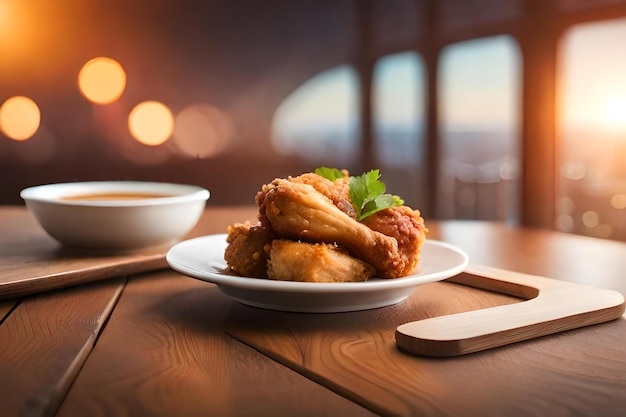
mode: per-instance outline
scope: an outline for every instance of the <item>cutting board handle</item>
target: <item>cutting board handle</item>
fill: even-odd
[[[625,305],[624,296],[618,292],[531,275],[471,264],[463,272],[447,281],[523,298],[523,302],[455,314],[430,318],[400,325],[396,330],[396,343],[399,349],[407,353],[431,356],[455,356],[479,351],[572,329],[605,322],[619,318],[624,313]]]

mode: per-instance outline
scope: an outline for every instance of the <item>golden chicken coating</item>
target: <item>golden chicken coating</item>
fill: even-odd
[[[252,225],[250,222],[233,224],[228,227],[227,242],[228,244],[225,251],[224,258],[230,270],[242,276],[262,278],[267,278],[267,265],[268,255],[265,247],[270,244],[274,237],[272,231],[259,223]]]
[[[386,278],[396,278],[409,274],[417,263],[415,258],[419,256],[419,245],[407,245],[401,249],[396,238],[372,229],[366,225],[357,221],[336,207],[331,200],[319,192],[312,186],[308,184],[294,182],[284,179],[277,179],[265,186],[257,196],[257,202],[260,207],[259,220],[265,225],[271,228],[278,237],[289,239],[323,243],[336,244],[348,250],[351,255],[368,263],[374,267],[378,276]],[[425,233],[424,228],[411,234]],[[406,222],[407,226],[414,222]]]
[[[313,282],[358,282],[365,281],[376,273],[372,266],[341,251],[335,245],[325,244],[313,244],[280,239],[272,241],[269,257],[267,274],[270,279],[286,281]]]
[[[363,219],[362,223],[373,230],[394,238],[398,243],[398,251],[403,260],[404,267],[398,272],[398,276],[404,276],[413,272],[416,268],[420,259],[420,250],[425,240],[428,230],[418,210],[414,210],[407,206],[397,206],[387,208]]]

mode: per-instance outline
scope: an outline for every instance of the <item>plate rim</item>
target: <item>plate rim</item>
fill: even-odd
[[[419,272],[405,277],[390,279],[376,278],[361,282],[349,282],[327,283],[282,281],[260,278],[245,277],[232,274],[211,272],[190,267],[179,260],[179,252],[190,246],[194,246],[208,241],[221,239],[225,242],[227,234],[222,233],[201,236],[181,241],[169,249],[166,255],[166,260],[171,269],[193,278],[213,283],[219,286],[223,285],[245,290],[284,292],[336,293],[349,292],[353,293],[395,289],[407,287],[413,287],[430,282],[440,281],[461,273],[469,263],[469,258],[466,252],[454,245],[437,240],[426,239],[423,245],[446,249],[461,257],[462,261],[454,266],[441,271],[423,274]],[[207,259],[207,267],[211,263]]]

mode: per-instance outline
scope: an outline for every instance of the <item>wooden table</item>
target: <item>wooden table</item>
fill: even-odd
[[[330,314],[285,313],[248,307],[228,299],[215,285],[190,278],[163,267],[153,252],[133,255],[149,273],[128,266],[117,270],[106,256],[95,259],[65,252],[42,232],[23,207],[0,207],[0,279],[18,275],[20,271],[30,271],[51,280],[60,279],[59,264],[76,280],[107,279],[27,295],[11,296],[0,301],[0,413],[4,416],[206,416],[210,415],[299,416],[423,415],[454,416],[624,416],[626,411],[626,323],[625,318],[449,359],[407,355],[395,347],[394,332],[398,325],[413,320],[517,302],[515,298],[444,281],[422,285],[409,299],[397,305],[366,311]],[[626,292],[626,244],[547,231],[516,228],[489,222],[445,221],[428,223],[431,238],[451,243],[465,249],[473,263]],[[223,232],[228,223],[256,218],[255,207],[209,208],[190,237]]]

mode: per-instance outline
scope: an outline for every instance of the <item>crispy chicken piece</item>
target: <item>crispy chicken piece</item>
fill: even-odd
[[[347,249],[351,255],[373,265],[378,276],[386,278],[396,278],[410,273],[417,263],[415,259],[419,253],[413,252],[415,245],[399,248],[397,239],[374,230],[364,224],[357,221],[336,207],[330,199],[318,192],[312,185],[290,181],[285,179],[276,179],[270,184],[265,185],[256,200],[260,207],[259,216],[261,223],[271,228],[277,236],[288,239],[336,244]]]
[[[224,258],[230,270],[242,276],[262,278],[267,278],[267,274],[266,267],[268,256],[266,248],[272,241],[274,237],[272,231],[260,223],[253,225],[250,222],[233,224],[228,227],[227,244],[225,251]]]
[[[286,281],[315,282],[358,282],[365,281],[375,273],[374,267],[343,252],[336,245],[326,244],[313,244],[287,240],[277,239],[272,242],[268,264],[267,274],[270,279]]]
[[[295,177],[290,177],[289,180],[293,182],[308,184],[312,186],[317,191],[331,200],[336,207],[356,220],[356,213],[350,200],[349,191],[349,171],[343,170],[344,177],[333,181],[331,181],[321,176],[314,173],[305,173]]]
[[[363,219],[362,223],[374,230],[396,239],[398,243],[398,248],[405,261],[403,270],[400,272],[400,276],[404,276],[413,272],[419,263],[421,247],[425,241],[428,230],[419,211],[406,206],[396,206],[387,208]]]

